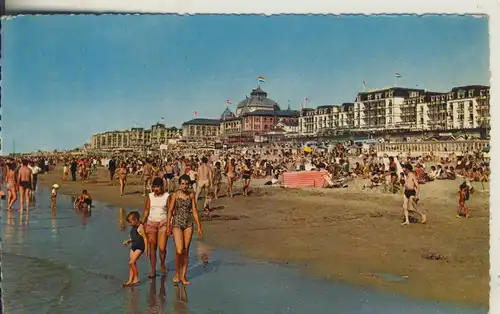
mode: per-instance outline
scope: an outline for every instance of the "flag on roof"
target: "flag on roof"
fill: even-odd
[[[195,117],[198,115],[197,111],[194,111],[193,114]]]
[[[263,76],[259,76],[258,79],[259,82],[265,82],[265,78]]]
[[[309,100],[309,98],[307,97],[304,99],[307,103]]]
[[[399,73],[395,73],[396,78],[400,78],[403,76]]]
[[[232,104],[232,101],[229,99],[227,99],[226,102],[228,105]]]
[[[159,118],[162,120],[164,120],[164,117]]]

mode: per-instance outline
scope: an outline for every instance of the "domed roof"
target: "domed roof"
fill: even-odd
[[[252,90],[250,96],[240,102],[237,106],[237,112],[248,111],[243,109],[246,107],[267,107],[273,110],[280,110],[280,106],[274,101],[268,98],[267,97],[267,93],[259,87]]]
[[[234,113],[227,107],[224,111],[221,116],[221,120],[226,120],[224,119],[235,117]]]

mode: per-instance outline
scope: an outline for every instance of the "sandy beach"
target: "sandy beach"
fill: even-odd
[[[471,219],[455,219],[459,181],[435,181],[422,186],[420,205],[428,211],[428,225],[414,224],[404,227],[400,226],[402,197],[373,190],[362,191],[356,182],[346,189],[330,190],[291,190],[253,185],[253,194],[249,197],[236,196],[234,200],[224,197],[212,202],[214,221],[203,221],[204,241],[209,245],[236,250],[250,257],[281,263],[292,263],[301,266],[312,275],[342,282],[369,286],[423,298],[482,306],[488,306],[489,293],[489,192],[477,192],[470,199]],[[80,182],[62,181],[62,170],[58,168],[51,172],[40,176],[40,184],[45,187],[57,182],[61,186],[60,193],[71,195],[79,194],[83,188],[87,189],[95,200],[117,206],[117,219],[120,207],[143,209],[144,203],[138,177],[130,176],[125,196],[120,197],[118,185],[108,182],[106,169],[101,168],[93,181],[84,184]],[[388,280],[385,274],[397,276],[402,280]],[[475,183],[475,189],[482,190],[481,184]],[[238,182],[237,191],[241,188]]]

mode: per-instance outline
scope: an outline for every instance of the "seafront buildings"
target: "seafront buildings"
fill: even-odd
[[[163,124],[157,123],[149,129],[140,128],[136,127],[129,130],[117,131],[109,131],[92,135],[91,144],[91,149],[98,150],[131,150],[156,149],[163,144],[167,144],[169,140],[179,139],[181,136],[180,129],[173,127],[167,127]]]
[[[312,108],[291,109],[290,104],[285,110],[275,101],[269,98],[267,92],[258,87],[236,105],[233,112],[228,106],[222,113],[219,119],[196,118],[183,123],[180,130],[174,127],[168,128],[158,122],[151,129],[135,128],[123,131],[112,131],[93,135],[91,145],[93,149],[133,150],[158,149],[160,145],[179,140],[204,146],[211,146],[216,141],[229,143],[234,142],[267,141],[278,139],[308,136],[318,136],[357,131],[361,132],[422,131],[436,131],[490,129],[490,87],[479,85],[457,86],[446,92],[437,92],[411,88],[394,87],[358,93],[354,101],[337,104],[323,105]]]

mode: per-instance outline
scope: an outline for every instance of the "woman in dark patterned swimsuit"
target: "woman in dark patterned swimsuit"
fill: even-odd
[[[178,191],[173,194],[169,205],[167,221],[171,222],[168,229],[168,234],[173,234],[174,241],[176,248],[176,272],[173,279],[175,284],[181,282],[185,285],[189,284],[186,278],[188,262],[189,250],[193,232],[193,220],[197,226],[197,231],[200,237],[202,236],[201,224],[198,215],[197,206],[194,194],[189,191],[190,179],[189,175],[183,174],[179,179],[179,183],[180,187]]]

